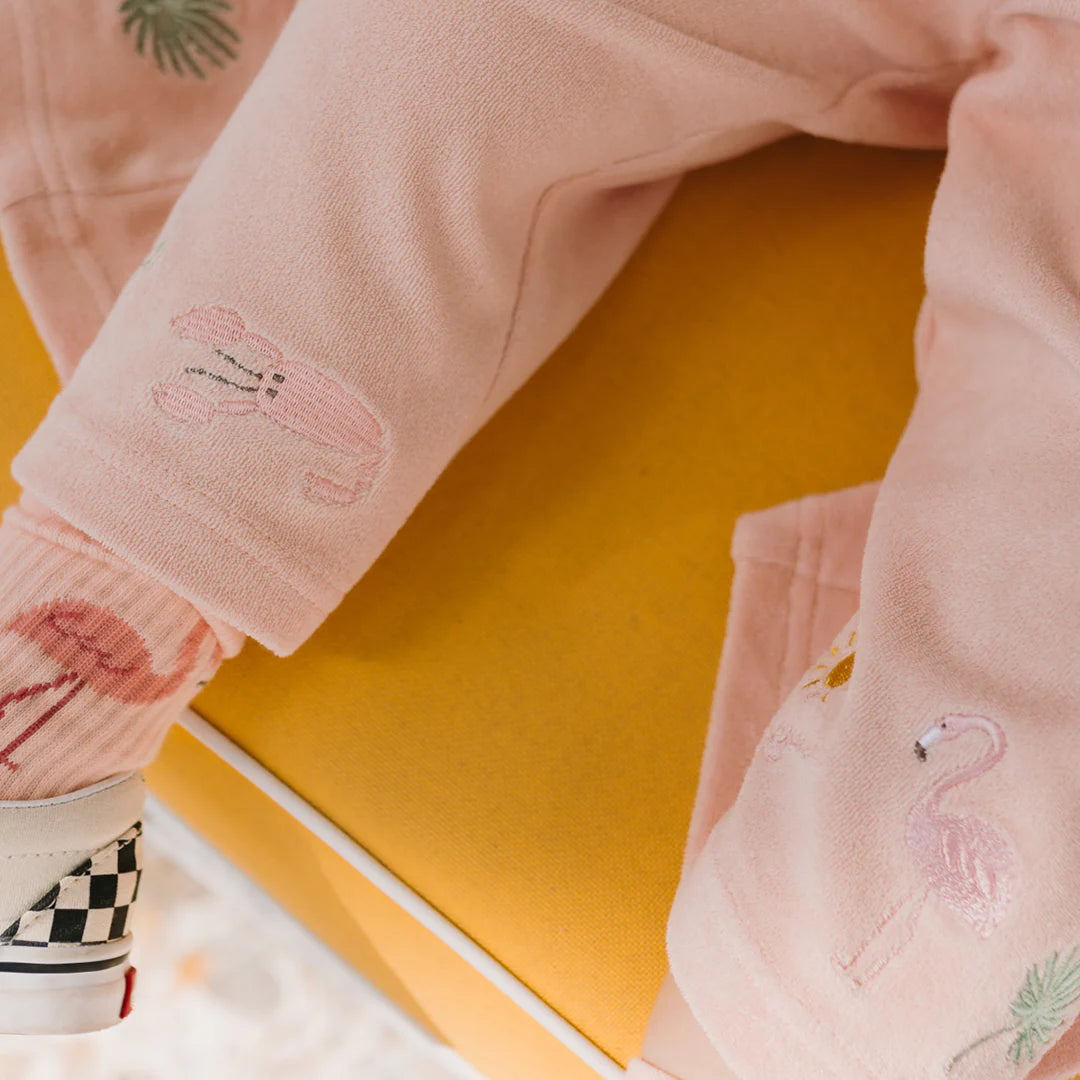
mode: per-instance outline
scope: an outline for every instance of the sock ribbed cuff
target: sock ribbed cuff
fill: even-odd
[[[153,759],[171,722],[219,666],[226,651],[211,626],[192,605],[131,566],[27,497],[6,511],[0,524],[0,798],[42,798],[70,791],[114,774],[143,766]]]

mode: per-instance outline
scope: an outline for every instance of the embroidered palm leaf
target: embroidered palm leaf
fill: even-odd
[[[1045,964],[1045,970],[1040,972],[1038,963],[1028,970],[1025,983],[1010,1007],[1016,1021],[1013,1030],[1016,1036],[1008,1051],[1014,1063],[1018,1063],[1026,1052],[1027,1061],[1034,1061],[1036,1046],[1047,1043],[1053,1031],[1065,1022],[1066,1013],[1080,996],[1080,949],[1074,948],[1064,960],[1060,960],[1056,951]]]
[[[226,0],[124,0],[119,9],[123,19],[123,32],[135,35],[136,52],[145,56],[148,45],[160,72],[171,70],[182,76],[189,72],[200,78],[207,77],[203,65],[206,61],[220,68],[229,60],[236,58],[235,46],[240,40],[239,33],[224,20],[232,11],[232,5]]]

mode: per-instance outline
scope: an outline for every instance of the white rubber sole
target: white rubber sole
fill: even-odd
[[[14,945],[0,946],[0,1034],[72,1034],[99,1030],[115,1025],[130,1011],[135,972],[129,961],[132,938],[129,933],[124,938],[102,945],[52,945],[45,947]]]

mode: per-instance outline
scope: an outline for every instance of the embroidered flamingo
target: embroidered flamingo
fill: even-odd
[[[934,892],[947,908],[985,938],[991,935],[1006,913],[1016,878],[1015,859],[1010,842],[989,824],[973,816],[952,814],[941,810],[945,793],[990,771],[1006,753],[1006,736],[998,723],[982,715],[950,714],[926,730],[915,743],[915,752],[920,761],[926,761],[929,749],[937,743],[958,739],[970,731],[981,732],[991,740],[987,752],[972,763],[945,774],[915,803],[907,815],[905,840],[910,854],[924,881],[923,887],[897,902],[882,918],[871,935],[846,962],[834,956],[833,961],[857,986],[864,986],[903,950],[914,935],[917,920],[930,893]]]
[[[165,698],[179,688],[193,671],[201,644],[211,628],[201,619],[183,641],[173,671],[160,675],[153,670],[152,658],[141,637],[125,622],[108,610],[80,599],[48,601],[22,612],[3,627],[3,631],[18,634],[37,644],[42,651],[65,669],[53,681],[31,684],[0,696],[0,719],[9,705],[67,685],[71,689],[0,751],[0,762],[14,772],[18,766],[9,757],[86,687],[115,700],[133,705],[148,704]],[[215,644],[213,664],[220,660],[220,645]]]
[[[350,503],[370,492],[385,454],[384,433],[380,423],[362,401],[330,378],[304,363],[285,360],[279,348],[266,338],[247,330],[240,313],[220,306],[197,307],[170,323],[177,336],[214,347],[214,353],[239,373],[229,377],[200,366],[188,366],[184,371],[239,391],[249,397],[216,401],[181,383],[158,382],[152,389],[155,402],[172,418],[185,422],[207,424],[218,414],[240,416],[258,412],[280,426],[314,442],[332,448],[352,459],[353,480],[345,485],[309,471],[305,474],[301,492],[316,501],[337,506]],[[259,368],[246,365],[233,355],[239,346],[252,354]]]

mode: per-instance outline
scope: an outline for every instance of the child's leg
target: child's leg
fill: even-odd
[[[669,955],[678,988],[720,1055],[742,1080],[770,1080],[796,1069],[819,1078],[994,1080],[1030,1075],[1061,1080],[1077,1072],[1076,1051],[1048,1054],[1080,1014],[1080,860],[1073,825],[1080,799],[1079,518],[1076,497],[1080,442],[1080,198],[1075,178],[1080,172],[1080,18],[1070,5],[1029,3],[951,13],[967,19],[977,63],[951,105],[948,159],[929,227],[926,260],[928,294],[915,338],[920,396],[875,501],[862,568],[860,613],[835,639],[841,650],[854,641],[854,660],[825,688],[815,671],[803,678],[773,719],[773,731],[795,732],[801,752],[776,754],[764,740],[735,799],[684,876],[669,924]]]
[[[0,569],[7,581],[0,627],[47,603],[80,604],[125,626],[158,673],[202,634],[206,656],[198,672],[149,703],[51,684],[74,674],[36,632],[0,634],[0,797],[43,797],[149,761],[166,725],[220,660],[203,616],[241,627],[281,652],[296,648],[373,559],[457,448],[553,348],[615,272],[689,165],[746,149],[789,130],[776,117],[818,112],[834,93],[687,36],[707,23],[707,4],[683,4],[677,28],[608,3],[596,6],[456,3],[301,4],[269,62],[179,205],[152,256],[129,284],[101,334],[17,463],[16,474],[59,516],[46,527],[14,509],[0,535]]]
[[[736,154],[821,118],[882,61],[839,28],[829,47],[806,61],[801,16],[778,38],[772,11],[747,14],[728,45],[711,0],[649,4],[453,0],[435,5],[405,0],[361,5],[301,2],[251,90],[176,207],[154,260],[133,277],[80,368],[14,466],[17,477],[53,509],[194,603],[285,654],[313,631],[378,554],[458,448],[563,338],[620,267],[687,167]],[[757,56],[752,41],[777,38],[776,56]]]
[[[158,257],[134,276],[74,378],[15,464],[18,478],[54,510],[192,603],[284,653],[301,643],[372,561],[455,451],[564,336],[613,275],[660,208],[682,169],[733,155],[796,128],[913,143],[937,141],[944,111],[927,69],[948,80],[965,62],[967,39],[933,32],[882,9],[852,28],[847,6],[809,8],[784,1],[719,10],[714,3],[466,2],[356,5],[308,0],[300,5],[268,62],[166,226]],[[797,911],[774,911],[772,880],[744,883],[780,935],[771,953],[787,970],[806,963],[798,941],[782,936],[789,916],[803,933],[808,911],[826,934],[837,911],[818,909],[813,877],[788,880],[831,837],[875,850],[881,799],[866,798],[871,817],[834,821],[835,793],[867,779],[858,764],[892,746],[881,724],[904,715],[873,699],[850,732],[881,734],[880,745],[860,746],[842,783],[795,782],[811,811],[799,804],[783,821],[803,825],[798,851],[785,852],[785,833],[761,842],[774,801],[729,815],[742,829],[729,835],[725,863],[768,868],[795,898]],[[681,990],[705,975],[694,1012],[715,1016],[707,1035],[749,1075],[773,1075],[753,1064],[755,1015],[740,1027],[711,1005],[728,991],[740,1003],[723,962],[697,972],[675,940]],[[903,578],[911,552],[886,548],[882,557],[903,589],[878,595],[880,658],[913,645],[909,624],[887,625],[889,613],[917,608],[927,583]],[[869,910],[866,883],[839,861],[819,877],[840,887],[846,928]],[[862,1058],[889,1053],[880,1007],[851,1038]],[[764,1020],[797,1041],[806,1024],[775,987]],[[891,82],[930,85],[922,102],[887,94]],[[731,929],[730,946],[752,957],[756,940]],[[687,941],[714,924],[692,907]],[[866,109],[868,88],[880,90],[889,108]],[[715,958],[727,943],[705,942],[696,955]],[[868,668],[878,680],[881,669],[871,644]]]

